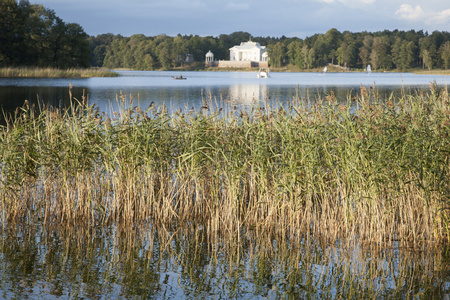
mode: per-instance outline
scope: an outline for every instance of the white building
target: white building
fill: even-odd
[[[235,46],[229,49],[230,53],[230,61],[243,61],[264,62],[268,62],[269,59],[266,46],[261,46],[259,43],[250,41],[246,42],[242,42],[239,46]]]
[[[205,66],[211,67],[230,68],[249,68],[258,67],[269,68],[269,61],[268,50],[266,46],[261,46],[259,43],[250,41],[246,42],[242,42],[239,46],[235,46],[229,49],[230,51],[230,60],[226,60],[214,61],[214,55],[210,50],[205,56]]]
[[[214,54],[209,50],[207,54],[206,52],[205,58],[206,56],[205,62],[208,63],[213,62],[214,60]]]

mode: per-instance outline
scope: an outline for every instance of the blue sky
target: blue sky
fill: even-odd
[[[90,36],[106,33],[120,34],[124,36],[130,36],[134,34],[143,34],[147,36],[155,36],[159,34],[166,34],[172,36],[181,35],[217,36],[221,34],[229,34],[236,31],[246,31],[254,36],[289,37],[298,37],[303,38],[335,28],[341,32],[346,31],[357,32],[366,31],[371,32],[387,30],[424,30],[430,33],[435,30],[442,31],[450,31],[450,1],[446,0],[408,1],[402,0],[236,0],[74,0],[30,0],[30,3],[42,4],[53,11],[67,23],[79,23]]]

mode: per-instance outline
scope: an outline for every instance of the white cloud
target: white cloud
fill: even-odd
[[[243,11],[249,9],[249,4],[247,3],[240,3],[228,2],[226,6],[227,11],[228,10],[237,11]]]
[[[420,6],[418,5],[414,8],[410,5],[406,4],[402,4],[399,9],[395,12],[395,14],[400,16],[401,20],[402,19],[413,21],[417,21],[423,19],[425,16],[425,14]]]
[[[352,6],[352,7],[356,6],[360,6],[361,4],[365,5],[374,3],[376,1],[374,0],[337,0],[340,2],[348,6]]]
[[[399,18],[404,20],[416,22],[423,22],[428,25],[434,25],[445,24],[450,22],[450,8],[439,12],[425,11],[422,9],[420,5],[413,6],[406,4],[402,4],[399,9],[394,13],[399,16]]]
[[[315,0],[318,2],[330,4],[335,3],[340,3],[352,8],[358,7],[362,8],[366,8],[366,5],[374,3],[377,0]]]
[[[429,20],[426,21],[427,24],[445,24],[450,22],[450,9],[445,9],[447,10],[442,11],[431,16]]]

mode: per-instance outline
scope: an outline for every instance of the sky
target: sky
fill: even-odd
[[[434,31],[450,31],[450,1],[444,0],[319,0],[150,0],[29,0],[33,4],[41,4],[52,10],[67,23],[77,23],[82,26],[85,32],[92,36],[108,33],[130,36],[134,34],[143,34],[148,37],[163,34],[171,36],[181,35],[218,36],[222,34],[230,34],[237,31],[247,32],[256,37],[298,37],[303,39],[318,33],[326,33],[329,29],[334,28],[341,32],[347,31],[354,32],[373,32],[398,29],[402,31],[419,30],[430,33]]]

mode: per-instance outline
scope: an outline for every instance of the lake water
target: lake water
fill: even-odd
[[[440,86],[447,86],[449,80],[448,76],[428,75],[418,75],[407,73],[325,73],[271,73],[269,79],[258,79],[255,72],[185,72],[181,73],[187,80],[175,80],[171,77],[179,76],[180,72],[154,71],[118,71],[120,77],[110,78],[64,79],[10,79],[0,78],[0,105],[5,109],[10,111],[23,104],[24,99],[36,103],[37,99],[55,106],[69,104],[69,85],[73,85],[73,96],[80,100],[84,94],[91,104],[95,104],[100,107],[102,111],[109,112],[116,110],[121,93],[129,100],[133,99],[134,104],[146,108],[150,103],[161,104],[165,103],[168,108],[180,108],[193,107],[197,109],[202,106],[202,99],[210,99],[217,101],[227,99],[239,104],[250,105],[256,101],[265,100],[277,101],[282,103],[290,100],[294,97],[311,98],[323,97],[332,92],[340,99],[345,99],[349,94],[358,92],[361,86],[368,88],[375,87],[381,96],[388,96],[392,93],[399,94],[402,90],[411,91],[428,88],[430,82],[435,82]]]
[[[157,227],[153,224],[134,226],[85,227],[28,225],[5,226],[0,224],[0,299],[67,299],[78,298],[101,299],[129,298],[156,299],[238,299],[365,298],[420,298],[450,299],[450,248],[445,245],[436,249],[405,248],[395,243],[390,248],[379,248],[346,243],[329,245],[305,236],[296,241],[280,241],[270,237],[255,236],[250,230],[242,233],[239,243],[234,243],[221,236],[212,236],[200,228],[188,228],[181,230]],[[435,82],[442,87],[447,87],[448,76],[420,75],[397,73],[272,73],[269,79],[256,79],[256,72],[183,72],[184,80],[174,80],[171,76],[179,76],[179,72],[153,72],[119,71],[120,76],[115,78],[65,79],[0,79],[0,105],[7,110],[13,110],[27,99],[32,102],[42,101],[54,105],[67,105],[69,98],[69,85],[72,84],[74,97],[80,99],[83,94],[106,113],[115,110],[121,93],[142,107],[146,107],[152,102],[176,108],[201,107],[203,98],[218,100],[226,99],[245,106],[263,100],[284,102],[296,97],[322,97],[332,92],[342,99],[364,87],[377,89],[381,95],[428,88],[430,82]]]

